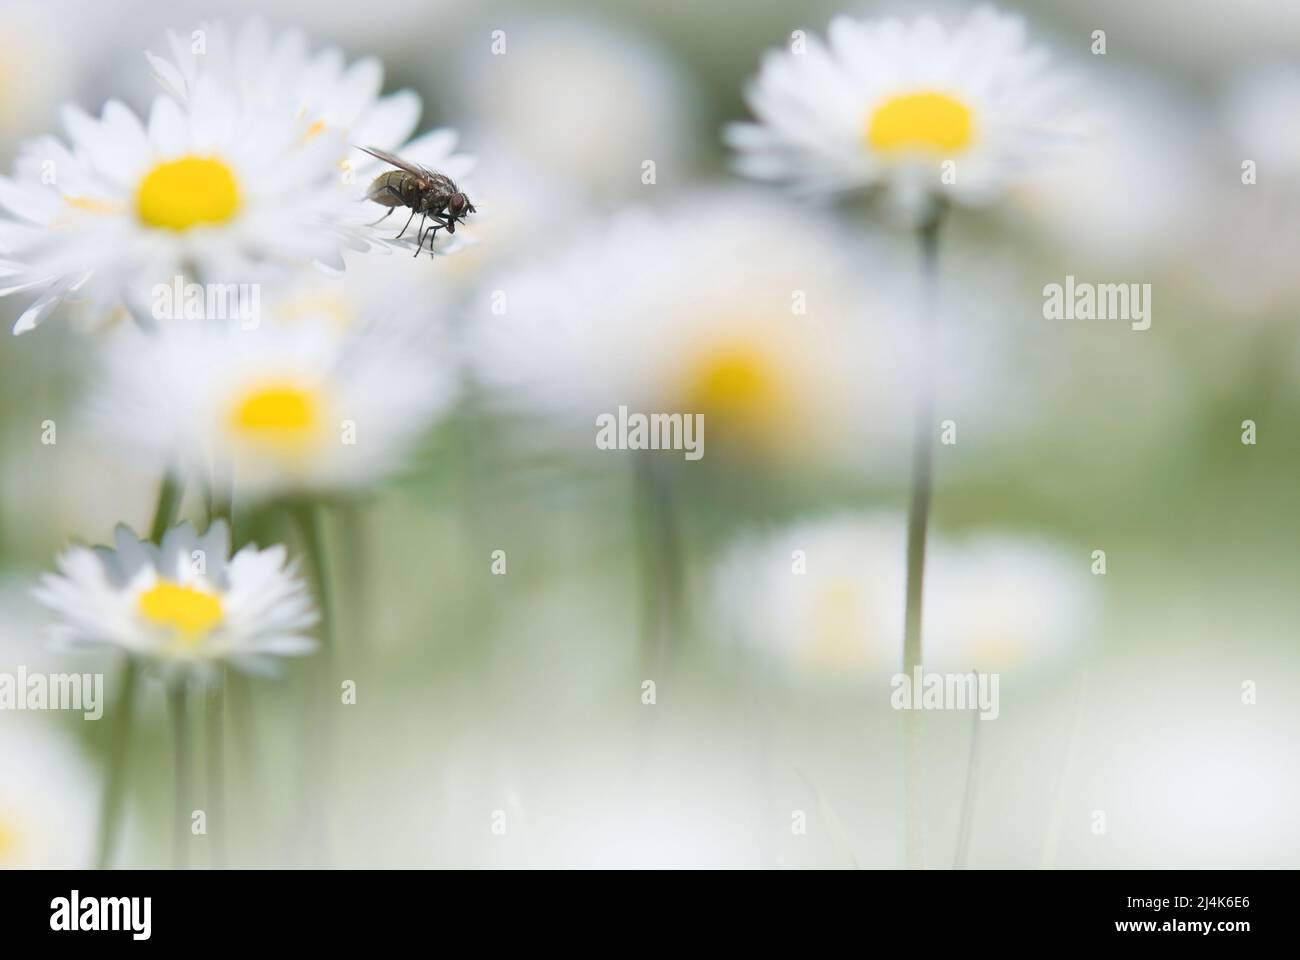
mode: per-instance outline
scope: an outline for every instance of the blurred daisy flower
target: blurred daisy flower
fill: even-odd
[[[1049,69],[1045,51],[1027,45],[1023,20],[982,6],[950,30],[930,15],[905,22],[894,19],[863,21],[840,16],[831,23],[825,46],[814,37],[798,38],[790,51],[769,53],[747,99],[759,122],[731,125],[726,140],[739,152],[737,167],[743,174],[762,180],[786,182],[803,194],[824,195],[864,188],[883,188],[895,209],[909,220],[925,220],[936,197],[970,204],[989,201],[1007,179],[1028,168],[1060,135],[1055,127],[1062,85]]]
[[[339,243],[327,228],[334,217],[333,185],[339,178],[334,160],[342,146],[324,135],[305,142],[306,122],[283,109],[249,109],[213,82],[199,85],[187,111],[165,96],[155,100],[146,125],[122,103],[109,100],[98,119],[70,105],[62,111],[71,146],[50,135],[24,144],[12,178],[0,176],[0,204],[10,215],[0,220],[0,295],[34,291],[36,299],[15,324],[14,333],[29,331],[66,298],[88,300],[96,312],[107,313],[120,304],[143,315],[151,286],[182,274],[212,282],[243,279],[265,264],[303,263],[331,255]]]
[[[1070,252],[1079,252],[1106,263],[1122,258],[1144,263],[1168,262],[1185,252],[1184,243],[1201,232],[1195,227],[1207,218],[1206,199],[1214,182],[1208,174],[1208,149],[1193,110],[1183,98],[1143,74],[1112,67],[1090,83],[1091,106],[1073,116],[1072,148],[1053,163],[1028,172],[1009,188],[1005,211],[1027,218],[1033,226]]]
[[[95,777],[72,745],[42,724],[7,718],[0,726],[0,795],[0,869],[86,869],[90,864],[96,809]]]
[[[348,253],[345,258],[347,268],[341,273],[306,270],[265,289],[271,294],[266,304],[260,305],[261,320],[276,328],[316,325],[340,337],[410,337],[418,350],[422,342],[430,363],[447,352],[442,340],[444,319],[450,312],[454,293],[443,270],[414,269],[405,257]],[[445,368],[446,363],[440,359],[438,365]],[[457,256],[449,265],[463,258]],[[459,276],[458,266],[452,269]]]
[[[203,329],[190,325],[147,336],[129,328],[105,345],[105,374],[91,407],[102,437],[163,470],[172,465],[193,473],[199,483],[232,484],[237,497],[259,498],[344,492],[365,487],[396,469],[419,436],[454,400],[456,381],[433,330],[413,331],[408,325],[359,322],[340,333],[338,301],[300,302],[296,319],[240,331]]]
[[[9,0],[4,6],[5,25],[0,34],[0,153],[7,155],[9,145],[42,128],[59,102],[66,98],[74,88],[90,51],[83,49],[79,32],[64,29],[58,12],[48,3],[25,0]]]
[[[292,29],[273,35],[264,21],[256,18],[244,22],[233,38],[223,23],[204,23],[185,35],[167,31],[167,56],[145,52],[158,84],[182,105],[189,105],[202,79],[215,78],[226,89],[235,91],[244,105],[254,107],[285,103],[294,106],[294,115],[306,123],[304,134],[308,139],[333,130],[343,144],[360,143],[395,151],[415,130],[421,108],[420,97],[409,89],[380,97],[385,69],[376,57],[363,57],[349,65],[339,49],[331,47],[312,52],[303,33]],[[337,159],[349,159],[345,146]]]
[[[1293,120],[1300,107],[1300,63],[1272,58],[1240,70],[1230,78],[1218,102],[1219,149],[1217,191],[1203,191],[1213,202],[1197,221],[1218,223],[1216,230],[1187,231],[1184,239],[1192,246],[1192,264],[1187,270],[1196,297],[1208,299],[1216,309],[1243,320],[1291,324],[1300,283],[1295,267],[1300,250],[1294,224],[1300,215],[1300,137]],[[1232,342],[1249,355],[1255,341],[1240,337]]]
[[[262,19],[247,20],[232,37],[222,23],[205,23],[187,35],[167,32],[168,56],[146,52],[157,82],[179,103],[188,107],[203,83],[214,79],[223,89],[235,91],[246,108],[288,108],[302,128],[301,136],[307,143],[323,136],[333,146],[339,174],[335,179],[335,192],[345,201],[338,210],[354,249],[365,249],[366,243],[391,243],[412,249],[415,239],[410,232],[398,243],[392,217],[380,229],[371,226],[383,209],[365,200],[365,190],[374,178],[391,167],[354,147],[373,146],[444,174],[468,191],[472,187],[462,182],[475,166],[475,158],[455,151],[459,136],[449,128],[436,129],[412,139],[421,111],[421,98],[409,88],[382,97],[384,65],[375,57],[364,57],[349,64],[340,50],[332,46],[313,52],[301,31],[287,30],[273,34]],[[461,245],[443,235],[438,252],[450,252]],[[337,269],[345,267],[337,255],[328,262]]]
[[[836,515],[763,535],[740,538],[719,560],[712,574],[712,618],[723,640],[755,649],[762,657],[804,674],[860,676],[900,670],[906,521],[900,514]],[[928,590],[924,598],[925,668],[940,671],[1036,672],[1068,658],[1083,646],[1096,599],[1087,560],[1070,556],[1062,548],[1030,538],[988,533],[959,539],[932,538],[927,553]]]
[[[1240,161],[1251,160],[1256,164],[1258,182],[1262,184],[1281,183],[1292,189],[1300,188],[1300,133],[1291,121],[1300,105],[1300,64],[1283,61],[1271,61],[1242,71],[1232,79],[1222,99],[1221,113],[1232,143],[1241,153]]]
[[[266,672],[277,657],[308,654],[316,645],[305,633],[318,619],[307,588],[281,545],[260,550],[251,544],[230,557],[229,529],[219,519],[200,537],[187,522],[166,531],[160,547],[140,539],[124,525],[117,528],[112,548],[71,547],[55,560],[59,573],[42,576],[36,597],[57,615],[51,634],[58,644],[70,646],[108,645],[150,660],[167,671],[195,671],[201,676],[221,662],[246,671]]]
[[[497,300],[479,310],[469,349],[471,367],[504,403],[573,430],[594,430],[595,417],[627,405],[632,412],[704,414],[707,449],[763,458],[881,456],[899,421],[904,346],[896,335],[906,306],[862,278],[860,249],[826,222],[774,200],[741,190],[694,196],[661,215],[632,212],[586,234],[557,257],[487,281]]]
[[[585,18],[515,18],[510,29],[494,39],[494,45],[466,45],[461,69],[452,72],[458,96],[478,138],[487,138],[538,166],[547,180],[601,199],[624,197],[643,189],[643,163],[653,159],[657,183],[684,181],[694,122],[694,101],[679,64],[643,36]]]

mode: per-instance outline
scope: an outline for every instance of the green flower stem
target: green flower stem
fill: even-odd
[[[207,517],[209,526],[217,520],[224,520],[227,525],[232,546],[236,544],[233,505],[233,486],[228,473],[218,465],[212,472],[205,492]]]
[[[682,625],[683,575],[680,539],[670,477],[664,475],[662,464],[655,462],[653,452],[644,452],[637,457],[634,467],[635,495],[641,553],[642,597],[641,647],[643,668],[649,676],[658,676],[672,669],[675,650]]]
[[[350,587],[347,606],[347,616],[340,618],[345,634],[350,637],[349,653],[363,671],[368,664],[368,652],[364,627],[367,621],[369,589],[368,577],[371,558],[367,549],[365,507],[359,500],[338,505],[337,513],[339,541],[341,549],[340,565],[343,579]]]
[[[972,725],[966,775],[961,806],[958,835],[954,859],[954,869],[964,869],[968,864],[970,842],[975,804],[978,775],[979,741],[979,733],[982,720],[980,710],[971,710]]]
[[[168,702],[173,731],[174,765],[174,820],[173,865],[174,869],[183,869],[187,866],[190,817],[190,780],[186,700],[187,692],[185,679],[177,679],[168,688]]]
[[[206,785],[208,794],[207,825],[212,866],[219,869],[225,867],[225,756],[224,733],[224,697],[227,675],[224,669],[206,700]]]
[[[330,599],[328,572],[321,529],[322,509],[307,502],[290,505],[290,511],[299,531],[306,555],[309,572],[320,613],[318,629],[321,647],[315,675],[309,683],[309,705],[304,714],[306,743],[303,751],[309,759],[303,782],[305,812],[316,840],[311,849],[315,866],[322,866],[328,859],[328,818],[326,813],[330,799],[334,748],[330,697],[336,693],[334,662],[333,614]]]
[[[333,621],[329,596],[327,564],[321,532],[321,511],[308,503],[294,505],[290,508],[303,542],[310,576],[320,613],[319,633],[324,655],[329,659],[333,648]]]
[[[123,671],[119,693],[114,710],[105,787],[101,802],[96,861],[98,869],[106,869],[111,865],[119,831],[129,754],[130,729],[140,682],[140,667],[136,660],[128,656]],[[160,544],[164,534],[175,518],[183,493],[183,483],[169,470],[163,477],[149,536],[153,543]]]
[[[169,470],[162,480],[157,504],[149,533],[150,541],[159,545],[167,529],[174,523],[183,493],[183,487],[180,480]]]
[[[903,654],[904,671],[910,680],[914,670],[922,666],[922,620],[925,555],[932,491],[935,375],[934,371],[939,229],[943,214],[939,210],[919,229],[924,293],[919,333],[915,414],[913,437],[911,494],[908,517],[906,557],[906,594]],[[921,710],[911,709],[903,713],[903,735],[905,818],[905,862],[910,867],[924,866],[922,773]]]
[[[1064,757],[1048,827],[1043,844],[1040,865],[1043,869],[1055,869],[1070,776],[1075,765],[1084,713],[1088,699],[1088,685],[1089,673],[1086,667],[1080,673],[1074,711],[1064,752]]]
[[[118,835],[127,766],[131,720],[139,686],[140,668],[135,658],[128,656],[123,669],[120,688],[114,708],[106,784],[101,801],[96,864],[98,869],[106,869],[111,865]]]

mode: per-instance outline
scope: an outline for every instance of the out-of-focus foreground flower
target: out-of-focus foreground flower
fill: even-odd
[[[413,330],[387,314],[354,320],[350,330],[338,330],[340,299],[299,299],[291,294],[273,321],[253,330],[209,330],[190,323],[149,336],[127,328],[104,345],[104,377],[89,400],[104,437],[162,470],[173,467],[201,484],[232,482],[236,496],[318,495],[360,489],[394,471],[420,435],[455,397],[455,374],[432,326]]]
[[[36,597],[58,616],[51,632],[55,642],[70,646],[106,645],[150,660],[167,672],[209,673],[213,665],[224,663],[250,671],[265,672],[277,657],[300,655],[314,650],[315,642],[305,634],[318,618],[305,584],[287,560],[286,548],[247,546],[231,557],[228,526],[219,519],[200,537],[187,522],[169,530],[159,546],[141,540],[124,526],[117,528],[113,549],[72,546],[57,559],[58,573],[43,576]]]

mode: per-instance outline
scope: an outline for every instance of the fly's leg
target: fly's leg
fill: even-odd
[[[415,254],[417,256],[422,248],[425,238],[428,238],[431,256],[433,255],[433,241],[437,231],[440,227],[444,228],[448,225],[445,220],[434,217],[434,223],[429,228],[426,234],[420,238],[421,242],[417,247]]]
[[[386,185],[380,196],[391,194],[399,203],[390,206],[385,214],[368,226],[375,226],[392,214],[397,207],[405,205],[402,196],[396,189],[391,186]],[[370,197],[378,202],[376,198]]]
[[[401,239],[413,218],[416,211],[413,208],[411,214],[407,221],[402,230],[393,240],[397,240]]]
[[[427,218],[427,212],[422,215],[421,223],[417,229],[417,238],[420,238],[422,232]],[[418,255],[421,244],[417,243],[416,255]]]

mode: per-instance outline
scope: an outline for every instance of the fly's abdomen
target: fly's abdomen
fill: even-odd
[[[367,193],[369,199],[380,204],[391,207],[409,205],[406,195],[404,174],[399,171],[388,171],[379,175],[371,184]]]

